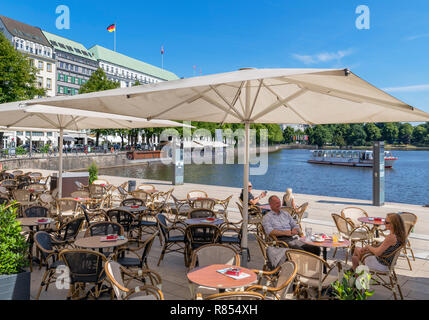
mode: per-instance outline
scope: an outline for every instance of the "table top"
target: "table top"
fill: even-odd
[[[209,197],[195,197],[193,198],[189,198],[188,201],[191,202],[198,200],[203,200],[207,199],[216,201],[218,199],[216,199]]]
[[[357,219],[359,220],[358,221],[369,224],[378,225],[384,225],[385,223],[385,218],[377,217],[361,217]],[[381,221],[377,220],[375,219],[381,219]]]
[[[17,219],[21,224],[23,226],[33,226],[46,225],[54,222],[54,220],[52,219],[41,217],[32,217],[30,218],[21,218]],[[46,222],[38,222],[39,219],[48,219],[48,221]]]
[[[303,237],[299,239],[307,244],[310,244],[316,246],[330,248],[344,247],[348,247],[350,245],[350,241],[345,239],[344,240],[343,242],[339,242],[333,243],[332,239],[326,240],[322,242],[311,241],[307,241],[305,237]]]
[[[189,225],[200,224],[210,224],[219,225],[225,222],[223,219],[217,219],[216,217],[214,221],[207,221],[207,218],[195,218],[193,219],[188,219],[184,221],[184,223]]]
[[[147,193],[152,194],[160,192],[159,190],[155,189],[148,189],[146,190],[142,189],[138,189],[135,191],[140,190],[141,190]]]
[[[225,265],[211,265],[204,267],[199,267],[192,270],[187,274],[188,279],[195,284],[212,288],[223,289],[231,289],[249,286],[257,281],[257,275],[251,270],[243,267],[239,267],[243,272],[248,274],[251,276],[238,280],[234,279],[220,273],[216,271],[230,267],[238,268],[237,266]]]
[[[115,247],[123,245],[127,243],[129,239],[125,238],[124,240],[106,241],[101,241],[101,238],[107,237],[105,236],[91,236],[93,237],[88,237],[77,239],[74,243],[76,246],[84,248],[102,249],[103,248]]]

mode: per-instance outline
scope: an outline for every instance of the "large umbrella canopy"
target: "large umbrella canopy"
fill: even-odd
[[[154,119],[202,121],[222,123],[244,123],[246,132],[245,147],[246,145],[243,185],[244,190],[247,190],[249,171],[249,129],[251,123],[278,123],[311,124],[352,123],[409,121],[410,122],[429,121],[429,115],[393,97],[360,78],[347,69],[246,69],[238,71],[127,88],[117,89],[68,97],[57,97],[28,102],[75,109],[81,109]],[[242,261],[246,264],[248,194],[244,191],[243,208],[243,235],[242,239],[243,257]]]
[[[177,122],[165,120],[153,120],[149,121],[145,119],[127,116],[82,110],[55,107],[36,104],[37,105],[27,106],[21,102],[13,102],[0,105],[0,127],[11,128],[22,127],[20,128],[56,129],[60,131],[59,160],[59,197],[62,197],[62,175],[63,139],[64,130],[105,129],[124,129],[141,128],[164,127],[178,127],[184,125]]]
[[[222,123],[242,123],[247,121],[257,123],[285,123],[308,124],[383,122],[410,121],[428,121],[428,114],[416,109],[375,87],[347,70],[293,69],[252,69],[226,73],[127,88],[123,88],[68,97],[57,97],[33,101],[28,104],[38,103],[60,107],[81,109],[153,119],[204,121]]]

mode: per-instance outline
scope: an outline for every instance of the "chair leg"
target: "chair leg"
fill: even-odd
[[[337,251],[338,248],[335,248],[333,255],[333,258],[335,258]]]
[[[46,270],[43,276],[38,292],[36,298],[36,300],[39,300],[40,295],[43,288],[46,284],[45,282],[47,278],[50,271],[48,270]]]
[[[164,245],[164,246],[159,259],[158,262],[157,266],[159,266],[164,257],[166,250],[166,245]]]

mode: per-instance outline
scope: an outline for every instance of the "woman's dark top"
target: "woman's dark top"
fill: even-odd
[[[392,264],[394,257],[394,255],[389,255],[392,253],[396,250],[401,246],[401,244],[398,240],[397,243],[394,245],[387,248],[380,257],[376,256],[376,258],[379,263],[388,267]]]

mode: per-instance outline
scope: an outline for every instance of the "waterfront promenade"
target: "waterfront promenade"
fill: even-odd
[[[416,256],[416,261],[412,261],[412,272],[409,268],[405,258],[399,258],[396,269],[405,299],[429,299],[429,209],[421,206],[396,203],[387,203],[382,207],[373,207],[370,201],[333,197],[299,194],[295,194],[295,200],[298,205],[309,201],[308,218],[304,219],[303,227],[308,226],[312,227],[314,232],[324,232],[331,233],[336,229],[330,213],[339,213],[344,207],[355,206],[360,207],[367,211],[370,216],[379,216],[383,217],[389,212],[412,212],[418,216],[418,221],[410,240]],[[187,270],[184,264],[183,255],[172,253],[166,255],[160,267],[156,266],[161,250],[159,241],[155,241],[150,254],[148,262],[150,268],[156,271],[162,276],[163,284],[163,290],[166,299],[190,299],[186,274]],[[148,183],[155,185],[158,190],[166,191],[174,187],[174,195],[179,198],[185,198],[187,193],[192,190],[204,190],[211,197],[223,199],[233,194],[230,204],[228,217],[233,221],[240,221],[241,217],[236,205],[241,189],[237,188],[218,186],[192,184],[188,183],[181,186],[172,186],[171,182],[121,177],[105,176],[100,175],[99,179],[105,179],[115,186],[129,180],[135,180],[137,184]],[[249,234],[249,246],[251,255],[250,268],[260,269],[263,264],[262,255],[253,234]],[[43,291],[40,300],[58,299],[63,300],[67,294],[67,290],[58,290],[52,285],[47,292]],[[44,269],[35,268],[32,277],[31,297],[35,298]],[[374,296],[369,299],[393,299],[391,293],[382,287],[376,285]],[[340,250],[335,259],[344,260],[344,253]],[[268,195],[277,195],[282,197],[284,193],[268,191]],[[54,171],[41,170],[46,176]],[[258,195],[263,190],[253,190],[254,195]],[[328,258],[332,262],[332,252],[328,252]],[[261,201],[263,203],[267,202],[268,198]],[[285,183],[284,190],[288,187]]]

